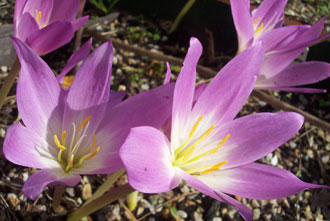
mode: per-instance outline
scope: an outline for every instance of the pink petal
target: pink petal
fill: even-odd
[[[26,42],[37,54],[42,55],[46,54],[64,45],[70,41],[73,37],[74,32],[73,28],[71,24],[67,22],[55,22],[38,31],[35,31],[29,35]]]
[[[265,200],[278,199],[292,195],[309,188],[330,188],[325,186],[306,183],[297,178],[295,175],[286,170],[275,167],[265,165],[256,163],[252,163],[242,166],[229,169],[223,169],[210,173],[212,174],[200,176],[201,180],[216,190],[230,194],[261,200]]]
[[[80,18],[79,18],[72,21],[71,23],[74,29],[75,32],[77,30],[85,24],[89,18],[89,16],[85,16]]]
[[[29,35],[31,33],[34,31],[39,30],[39,27],[37,23],[33,17],[28,13],[25,13],[18,21],[18,25],[16,31],[15,36],[24,42]]]
[[[80,2],[79,0],[69,0],[71,1],[65,0],[55,0],[55,2],[51,15],[49,22],[52,23],[56,21],[68,21],[70,22],[74,20],[77,14],[79,8]]]
[[[90,38],[87,42],[83,44],[79,50],[72,54],[67,63],[61,72],[57,77],[58,82],[62,82],[63,79],[66,74],[81,61],[85,59],[88,55],[90,51],[92,42],[92,38]]]
[[[15,3],[14,19],[14,31],[16,34],[16,28],[17,22],[22,15],[23,14],[23,10],[27,1],[28,0],[16,0]]]
[[[165,135],[157,129],[150,127],[137,127],[132,129],[120,150],[119,155],[126,169],[129,183],[132,187],[141,192],[150,193],[157,193],[169,191],[174,188],[179,184],[181,179],[176,173],[176,171],[171,162],[170,147],[169,141]]]
[[[54,186],[62,184],[60,185],[74,186],[78,184],[81,178],[79,175],[77,175],[70,173],[65,173],[61,168],[58,168],[54,169],[44,169],[33,174],[25,183],[22,189],[22,192],[32,200],[35,200],[41,193],[46,186]]]
[[[169,62],[166,62],[167,69],[165,77],[163,84],[166,84],[170,82],[171,78],[171,70]]]
[[[259,73],[263,60],[263,47],[261,43],[259,43],[254,46],[247,49],[238,55],[225,66],[216,76],[200,96],[193,109],[193,116],[205,116],[212,115],[211,123],[217,125],[232,120],[240,110],[246,101],[252,91],[256,77]]]
[[[53,131],[60,130],[63,110],[62,101],[60,97],[61,91],[60,87],[53,73],[46,63],[36,54],[33,51],[17,38],[11,37],[16,50],[21,66],[20,76],[18,80],[17,91],[17,103],[19,112],[25,125],[31,130],[40,135],[46,135],[48,127],[52,127]]]
[[[248,207],[225,194],[221,192],[217,191],[217,192],[205,183],[195,177],[194,177],[180,169],[177,169],[182,178],[190,185],[202,193],[211,197],[221,202],[224,202],[231,205],[235,207],[239,210],[240,215],[246,220],[252,220],[253,216],[252,212]]]

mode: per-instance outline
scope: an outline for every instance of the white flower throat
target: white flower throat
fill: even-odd
[[[67,132],[68,131],[64,130],[61,135],[61,141],[55,133],[54,136],[54,141],[57,147],[60,149],[58,153],[57,160],[65,172],[68,173],[71,168],[80,168],[84,161],[92,159],[99,151],[100,147],[96,145],[96,135],[93,135],[93,138],[91,142],[86,144],[86,140],[88,140],[88,136],[87,132],[90,122],[91,116],[89,116],[83,120],[77,128],[75,123],[72,123],[73,131],[71,139],[67,139]]]

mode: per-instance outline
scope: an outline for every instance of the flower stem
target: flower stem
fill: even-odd
[[[100,186],[97,190],[82,206],[83,207],[87,205],[89,203],[96,199],[102,195],[107,191],[108,191],[113,184],[125,171],[125,170],[126,169],[122,168],[120,169],[114,173],[108,176],[107,180]]]
[[[67,221],[75,221],[80,219],[94,212],[108,204],[122,197],[123,197],[132,192],[135,191],[132,187],[130,187],[128,183],[124,185],[116,188],[109,191],[100,197],[93,201],[93,203],[90,203],[80,208],[73,212],[68,216]]]
[[[63,185],[59,185],[55,186],[55,188],[53,198],[53,202],[52,206],[54,211],[56,212],[54,213],[61,213],[63,209],[61,205],[60,206],[61,201],[65,188],[65,186]]]
[[[195,2],[197,0],[188,0],[188,1],[181,10],[175,19],[175,20],[171,27],[169,31],[169,34],[173,33],[177,28],[180,22],[184,16],[189,10]]]
[[[20,64],[18,59],[16,59],[11,69],[11,70],[6,78],[4,83],[2,87],[1,86],[0,95],[0,110],[1,110],[7,96],[12,86],[15,81],[16,77],[19,73],[20,69]]]

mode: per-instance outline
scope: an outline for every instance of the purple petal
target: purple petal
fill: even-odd
[[[301,33],[297,38],[293,45],[291,46],[295,46],[303,44],[307,46],[311,44],[311,42],[309,41],[317,42],[316,39],[318,39],[323,29],[325,18],[322,18],[310,28],[301,32]]]
[[[74,186],[78,184],[81,178],[79,175],[77,175],[70,173],[65,173],[61,168],[59,169],[44,169],[33,174],[25,183],[22,189],[22,192],[32,200],[35,200],[41,193],[46,186],[65,185],[70,186]]]
[[[73,54],[72,55],[69,59],[67,63],[61,72],[57,77],[58,82],[62,82],[63,79],[66,74],[81,61],[85,59],[88,55],[90,51],[92,42],[92,38],[90,38],[87,42],[82,45],[80,49]]]
[[[200,176],[200,179],[218,191],[224,192],[228,194],[238,195],[244,197],[262,200],[278,199],[292,195],[309,188],[330,188],[325,186],[306,183],[300,180],[293,174],[286,170],[275,167],[265,165],[256,163],[252,163],[246,165],[234,168],[221,170],[214,172],[209,175]]]
[[[236,200],[221,192],[217,192],[207,185],[198,179],[192,176],[184,171],[180,169],[178,169],[179,172],[182,178],[190,185],[202,193],[211,197],[221,202],[224,202],[229,204],[235,207],[239,210],[240,215],[246,220],[252,220],[253,216],[252,212],[248,207]]]
[[[36,54],[33,51],[17,38],[12,37],[12,40],[15,47],[18,58],[21,64],[21,69],[17,87],[17,103],[19,112],[25,125],[31,130],[41,135],[45,134],[47,131],[47,126],[52,126],[55,133],[60,127],[63,108],[60,104],[60,100],[61,90],[53,73],[46,63]]]
[[[64,114],[64,128],[68,128],[71,126],[71,122],[75,122],[78,126],[88,115],[92,117],[90,122],[89,133],[92,135],[102,119],[108,101],[110,90],[110,78],[112,67],[113,49],[112,44],[110,41],[103,44],[99,47],[91,54],[86,58],[78,70],[67,96],[67,103]]]
[[[18,24],[16,24],[19,19],[22,15],[23,14],[23,10],[27,1],[28,0],[16,0],[15,3],[14,19],[14,31],[16,34],[16,25]]]
[[[157,193],[169,191],[174,188],[180,183],[181,179],[176,173],[176,171],[171,162],[170,147],[169,141],[165,135],[157,129],[150,127],[135,127],[137,128],[132,128],[127,138],[121,148],[119,154],[122,161],[126,169],[129,184],[135,189],[141,192],[150,193]]]
[[[29,167],[40,168],[44,168],[48,165],[43,163],[41,158],[37,151],[36,152],[35,146],[38,142],[39,136],[32,132],[28,129],[18,122],[18,123],[9,126],[6,132],[6,135],[3,146],[3,152],[7,160],[18,165]]]
[[[107,110],[111,110],[114,106],[118,105],[124,98],[127,94],[127,93],[122,91],[118,91],[110,90],[109,100],[107,106]]]
[[[26,42],[37,54],[42,55],[46,54],[64,45],[70,41],[72,39],[74,32],[73,28],[71,24],[67,22],[55,22],[38,31],[35,31],[29,35]]]
[[[56,21],[68,21],[70,22],[74,20],[77,14],[79,8],[80,2],[79,0],[69,0],[71,1],[63,0],[56,0],[53,8],[51,16],[49,22],[52,23]]]
[[[107,114],[98,129],[98,133],[96,134],[99,140],[100,146],[105,147],[107,151],[117,152],[125,140],[131,128],[139,126],[149,126],[157,128],[161,128],[170,116],[174,84],[167,84],[157,88],[141,93],[127,99],[114,107],[106,110]]]
[[[195,87],[196,72],[196,68],[197,64],[202,52],[202,47],[199,41],[195,38],[190,38],[190,46],[186,55],[183,66],[177,79],[176,84],[174,91],[173,103],[172,116],[172,137],[174,137],[173,134],[178,134],[181,129],[180,126],[188,122],[189,116],[191,112],[193,102]]]
[[[165,77],[163,84],[166,84],[170,82],[171,78],[171,70],[169,62],[166,62],[167,69]]]
[[[249,9],[250,5],[249,1],[243,0],[232,0],[230,1],[231,5],[232,14],[237,34],[239,43],[239,46],[238,51],[241,52],[248,48],[250,43],[254,36],[253,23]]]
[[[260,88],[272,88],[283,87],[298,86],[308,84],[315,83],[330,77],[330,64],[325,62],[312,61],[310,62],[306,62],[295,64],[290,65],[278,74],[273,77],[267,79],[265,78],[257,80],[255,87]]]
[[[213,157],[217,162],[227,161],[229,162],[221,167],[223,169],[235,167],[253,162],[273,151],[292,137],[301,127],[304,121],[303,117],[297,113],[287,112],[275,113],[277,114],[268,113],[252,114],[235,120],[230,122],[219,129],[220,133],[216,137],[224,137],[229,134],[231,136],[228,140]]]
[[[71,23],[74,29],[75,32],[77,30],[85,24],[89,18],[89,16],[85,16],[80,18],[79,18],[72,21]]]
[[[261,43],[257,43],[256,45],[247,49],[238,55],[233,59],[220,71],[203,92],[196,103],[193,109],[193,115],[198,117],[203,115],[207,116],[208,114],[213,115],[212,120],[212,124],[221,124],[222,122],[226,122],[234,118],[243,106],[253,89],[254,83],[259,72],[263,61],[263,55],[264,51]]]
[[[15,36],[24,42],[29,35],[31,33],[34,31],[39,30],[39,27],[37,23],[33,17],[28,13],[24,13],[20,19],[19,19],[17,28],[15,34]]]
[[[30,13],[32,17],[37,18],[38,18],[38,13],[40,12],[41,14],[39,26],[40,28],[48,25],[49,19],[51,15],[54,3],[54,0],[32,0],[34,1],[28,0],[30,1],[27,1],[23,11],[23,14],[27,12],[28,13]]]

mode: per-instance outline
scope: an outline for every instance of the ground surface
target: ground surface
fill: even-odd
[[[198,193],[183,182],[179,187],[172,191],[158,195],[139,194],[137,209],[130,214],[123,205],[123,201],[113,203],[91,215],[92,220],[118,220],[139,219],[151,221],[156,220],[237,220],[241,219],[235,208]],[[307,182],[330,185],[329,173],[330,169],[330,133],[306,122],[298,134],[285,144],[272,153],[263,158],[260,162],[289,170]],[[0,157],[0,220],[62,220],[65,216],[56,214],[55,215],[51,207],[53,188],[47,188],[39,198],[34,202],[26,198],[20,191],[24,182],[36,170],[15,165]],[[330,191],[317,189],[306,191],[286,198],[268,201],[253,200],[235,197],[253,210],[256,219],[265,220],[330,220],[330,211],[329,207]],[[150,58],[138,56],[131,52],[116,48],[114,58],[112,80],[112,89],[127,91],[132,95],[156,87],[162,83],[166,69],[164,63]],[[169,52],[168,48],[172,48],[176,55],[185,53],[185,48],[173,45],[167,45],[168,35],[158,24],[137,16],[121,12],[116,20],[97,25],[95,29],[104,35],[118,38],[140,47],[152,50]],[[305,110],[327,121],[330,121],[330,102],[329,95],[309,95],[272,92],[274,96]],[[104,181],[107,176],[97,175],[95,176],[84,176],[80,184],[73,188],[66,188],[65,194],[61,204],[69,211],[79,206],[88,198],[90,190],[95,191]],[[7,127],[17,120],[18,115],[15,100],[15,87],[13,87],[5,107],[0,114],[0,134],[2,142]],[[44,57],[44,58],[56,73],[61,69],[72,52],[72,43],[59,50]],[[241,116],[257,112],[278,112],[261,100],[251,97],[240,113]],[[0,3],[0,17],[2,23],[11,23],[13,8],[13,1],[2,1]],[[0,78],[3,79],[7,74],[9,69],[1,66]],[[96,16],[99,12],[88,5],[87,12]],[[180,67],[172,66],[173,80],[175,79]],[[94,48],[102,43],[94,40]],[[124,176],[116,185],[125,182]],[[83,42],[89,37],[85,35]],[[309,20],[312,24],[315,20]]]

